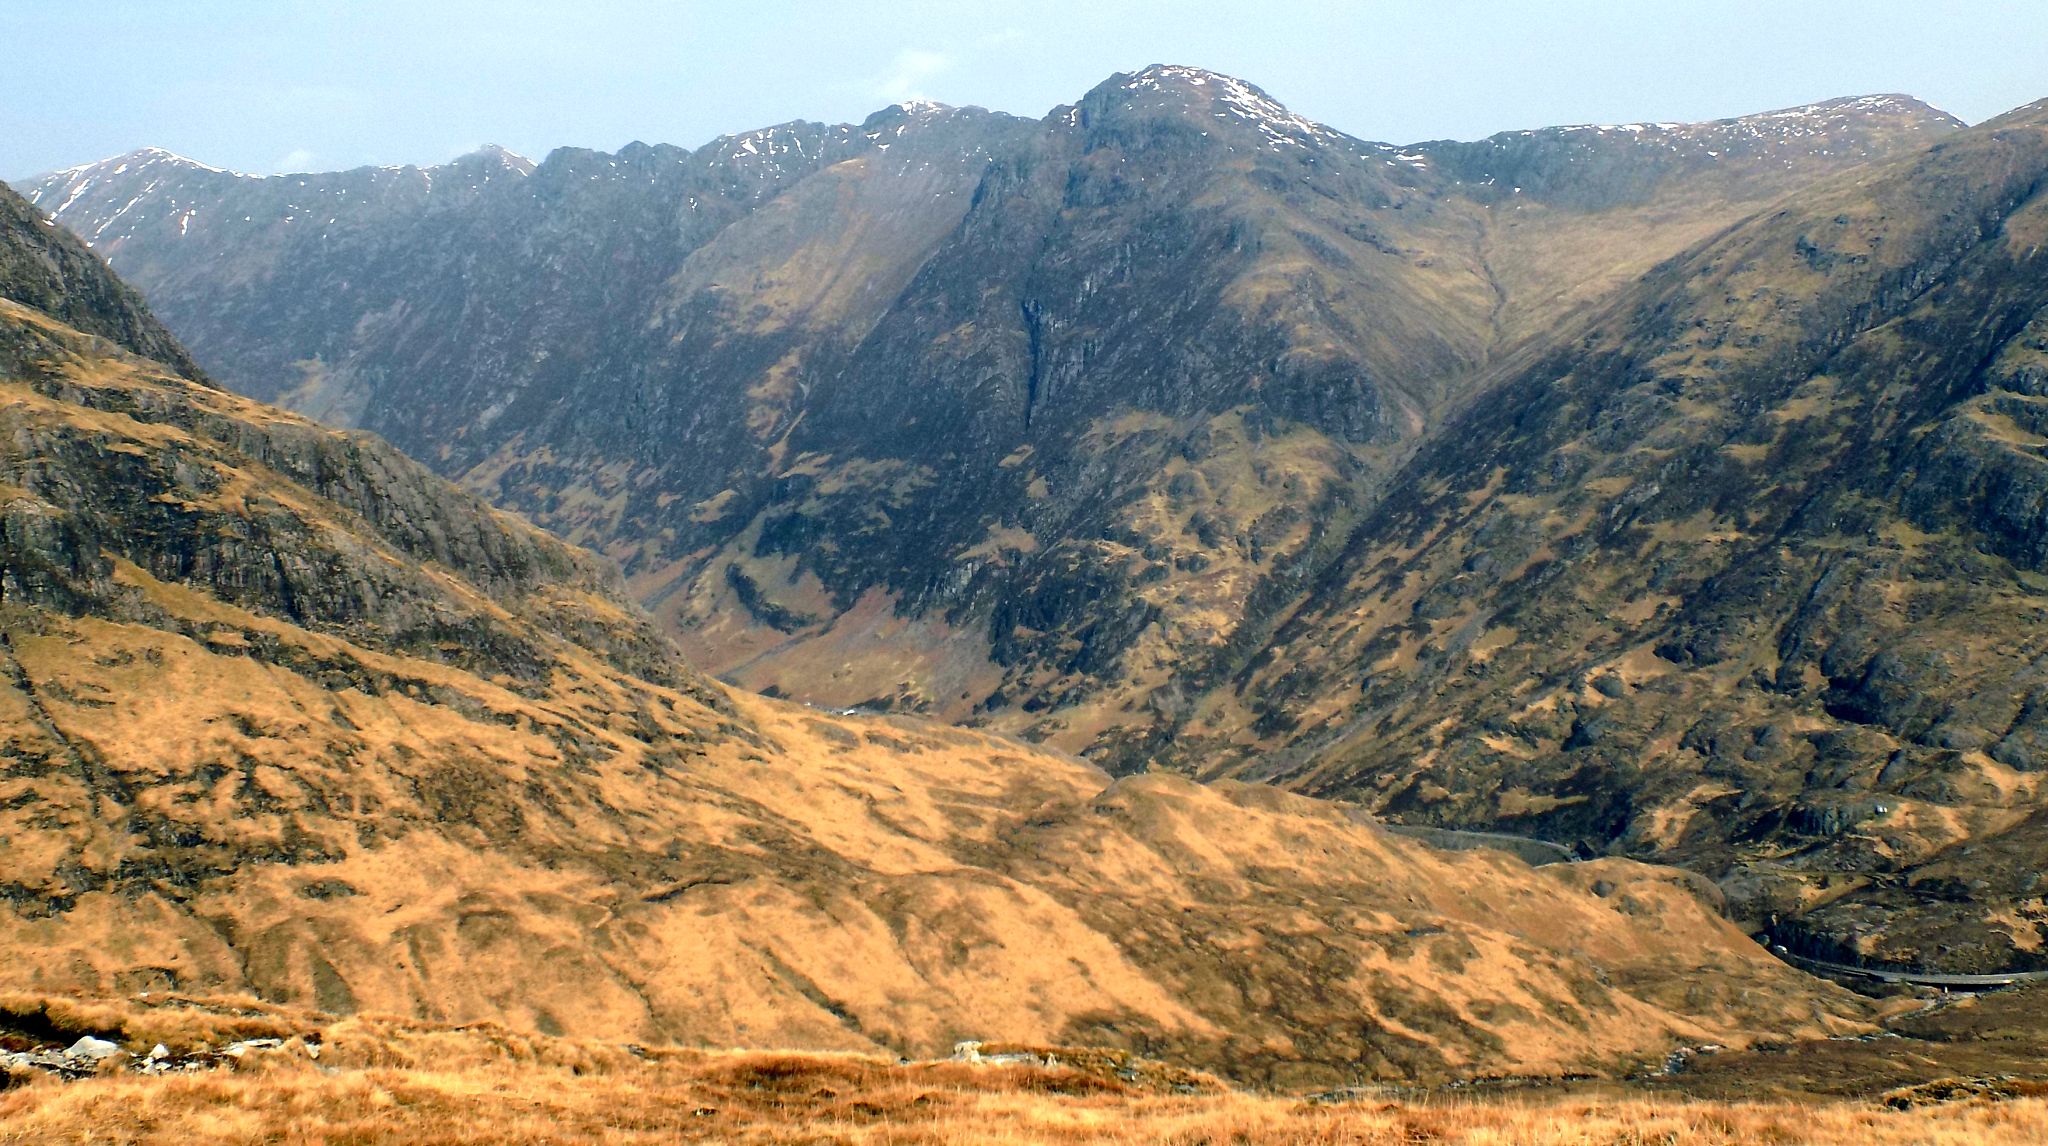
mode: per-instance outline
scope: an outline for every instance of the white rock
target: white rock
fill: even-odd
[[[82,1036],[64,1052],[67,1056],[95,1061],[103,1060],[121,1052],[119,1046],[115,1043],[88,1035]]]
[[[157,1060],[161,1060],[168,1057],[170,1053],[167,1046],[160,1043],[155,1045],[149,1053],[148,1058],[153,1061]]]
[[[275,1049],[283,1045],[283,1039],[265,1037],[238,1041],[223,1048],[222,1054],[239,1059],[247,1052],[251,1050]]]

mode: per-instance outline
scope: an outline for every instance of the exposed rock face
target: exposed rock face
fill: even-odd
[[[2041,832],[2036,702],[2048,349],[2039,300],[2039,109],[1971,129],[1901,96],[1862,97],[1717,123],[1552,129],[1405,148],[1362,142],[1289,114],[1250,84],[1164,66],[1112,80],[1040,122],[926,108],[889,111],[857,129],[794,125],[683,152],[557,153],[530,174],[467,182],[412,172],[251,181],[213,172],[117,176],[114,162],[45,179],[35,195],[144,281],[217,370],[235,384],[383,429],[447,474],[623,561],[632,587],[707,665],[733,680],[823,702],[900,707],[1028,734],[1110,767],[1266,777],[1422,824],[1526,832],[1581,849],[1685,860],[1724,881],[1742,918],[1824,954],[1971,971],[2040,963],[2048,912],[2019,859]],[[355,180],[422,186],[310,232],[302,198]],[[306,359],[303,390],[261,389],[282,359]]]
[[[0,298],[0,703],[0,988],[45,992],[238,991],[335,1012],[378,1011],[620,1040],[937,1053],[964,1037],[1121,1046],[1276,1084],[1600,1069],[1661,1059],[1674,1044],[1856,1029],[1862,1004],[1769,958],[1670,871],[1621,861],[1538,871],[1500,855],[1431,853],[1342,808],[1260,787],[1145,776],[1115,783],[1083,762],[987,735],[895,718],[841,718],[708,685],[680,661],[589,555],[490,510],[364,433],[343,434],[197,383],[55,319],[58,311],[105,323],[98,305],[60,297],[47,310]]]
[[[202,392],[99,385],[72,369],[81,359],[67,357],[16,377],[27,389],[0,418],[10,438],[3,460],[16,495],[0,516],[0,601],[79,614],[93,612],[145,618],[156,614],[125,573],[200,589],[234,606],[385,653],[429,658],[485,674],[548,686],[552,660],[541,641],[548,637],[575,640],[624,672],[709,693],[643,620],[618,608],[616,576],[598,560],[508,520],[367,435],[345,436]],[[156,449],[124,449],[109,443],[93,414],[126,428]],[[447,574],[461,578],[464,592],[450,593]],[[324,512],[306,515],[301,491]],[[65,478],[80,472],[95,475],[91,484]]]
[[[111,273],[103,263],[18,195],[0,193],[0,296],[40,310],[78,330],[107,339],[122,348],[167,364],[189,379],[200,379],[199,372],[179,344],[144,307],[138,294]],[[11,353],[12,348],[0,346],[0,353]]]

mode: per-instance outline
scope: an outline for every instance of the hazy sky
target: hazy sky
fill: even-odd
[[[1551,124],[1724,117],[1848,94],[1906,91],[1973,122],[2048,95],[2048,0],[1237,0],[1010,0],[1006,2],[771,0],[714,3],[683,0],[0,0],[0,176],[17,177],[153,144],[214,164],[259,173],[443,160],[490,141],[537,158],[563,143],[613,150],[631,140],[697,145],[717,135],[797,118],[855,122],[879,106],[914,96],[1038,116],[1114,73],[1158,62],[1193,64],[1250,79],[1299,112],[1366,139],[1405,142]]]

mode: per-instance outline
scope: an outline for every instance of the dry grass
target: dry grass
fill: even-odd
[[[1970,1100],[1900,1111],[1876,1103],[1712,1102],[1630,1096],[1460,1096],[1328,1105],[1230,1092],[1175,1096],[1074,1069],[998,1068],[949,1063],[895,1065],[856,1056],[660,1052],[644,1060],[604,1047],[581,1055],[560,1046],[537,1062],[487,1061],[449,1045],[450,1066],[329,1068],[327,1073],[292,1048],[250,1058],[244,1069],[158,1079],[119,1075],[70,1084],[37,1082],[0,1095],[0,1142],[409,1144],[734,1142],[753,1143],[1159,1143],[1267,1146],[1319,1143],[1624,1144],[1669,1143],[2036,1143],[2048,1138],[2048,1099]]]
[[[67,1044],[82,1036],[93,1036],[141,1047],[162,1044],[179,1055],[240,1040],[316,1036],[321,1027],[314,1016],[245,997],[224,997],[198,1002],[171,995],[154,1007],[0,991],[0,1032],[11,1032],[18,1038]]]
[[[31,689],[0,688],[0,718],[25,760],[62,759],[59,732],[135,792],[134,806],[98,803],[72,771],[39,767],[0,777],[0,828],[13,881],[56,890],[70,865],[108,874],[192,861],[192,853],[131,826],[161,820],[206,843],[219,872],[176,899],[140,884],[94,889],[0,930],[0,987],[49,993],[238,992],[341,1012],[386,1012],[644,1042],[936,1054],[963,1038],[1118,1043],[1269,1086],[1332,1086],[1374,1077],[1440,1081],[1466,1074],[1610,1072],[1692,1045],[1857,1029],[1863,1004],[1790,971],[1653,868],[1579,866],[1617,889],[1607,897],[1497,856],[1439,854],[1376,831],[1328,805],[1236,785],[1202,787],[1159,775],[1114,785],[1078,762],[979,734],[885,718],[841,720],[795,706],[733,696],[727,718],[565,649],[552,691],[534,699],[447,665],[378,652],[253,613],[122,565],[114,577],[207,635],[204,640],[136,623],[40,615],[11,633],[11,657]],[[325,664],[350,664],[417,687],[331,688],[320,676]],[[230,639],[292,650],[308,672],[221,650]]]
[[[1941,1144],[2038,1142],[2048,1135],[2048,1081],[1982,1072],[1896,1085],[1863,1061],[1852,1089],[1755,1100],[1741,1097],[1775,1085],[1832,1086],[1802,1067],[1808,1055],[1737,1055],[1699,1060],[1708,1072],[1690,1087],[1691,1072],[1641,1083],[1528,1084],[1446,1090],[1360,1089],[1339,1102],[1231,1089],[1211,1076],[1109,1050],[986,1045],[986,1055],[1030,1050],[1048,1065],[911,1062],[858,1054],[648,1048],[523,1033],[492,1023],[453,1027],[395,1018],[337,1017],[237,997],[83,1001],[12,995],[0,999],[0,1044],[20,1047],[91,1032],[122,1040],[134,1052],[160,1036],[212,1068],[152,1077],[117,1069],[71,1084],[24,1072],[0,1077],[0,1146],[10,1143],[288,1143],[310,1146],[501,1143],[630,1144],[665,1142],[936,1144],[1175,1143],[1184,1146],[1416,1143],[1524,1144],[1775,1143]],[[1954,1036],[2028,1022],[2033,999],[2017,994],[1936,1016]],[[226,1041],[260,1034],[284,1039],[281,1046],[228,1058],[217,1053]],[[1750,1080],[1731,1091],[1715,1070]],[[1825,1043],[1811,1046],[1855,1050],[1875,1043]]]

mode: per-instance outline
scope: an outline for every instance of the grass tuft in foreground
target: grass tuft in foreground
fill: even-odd
[[[898,1064],[858,1056],[724,1052],[646,1052],[528,1039],[492,1031],[450,1032],[369,1054],[367,1034],[336,1027],[317,1062],[296,1038],[277,1050],[248,1055],[236,1068],[160,1078],[117,1073],[72,1084],[37,1078],[0,1093],[0,1142],[172,1143],[457,1146],[488,1143],[624,1146],[666,1142],[942,1144],[1180,1144],[1184,1146],[1306,1146],[1310,1144],[1614,1144],[1683,1143],[2034,1144],[2048,1140],[2048,1099],[2042,1091],[1999,1098],[1960,1088],[1961,1100],[1912,1104],[1700,1101],[1676,1097],[1516,1095],[1441,1097],[1328,1105],[1221,1090],[1179,1095],[1072,1067],[991,1067],[949,1062]],[[412,1065],[359,1065],[375,1056]]]

